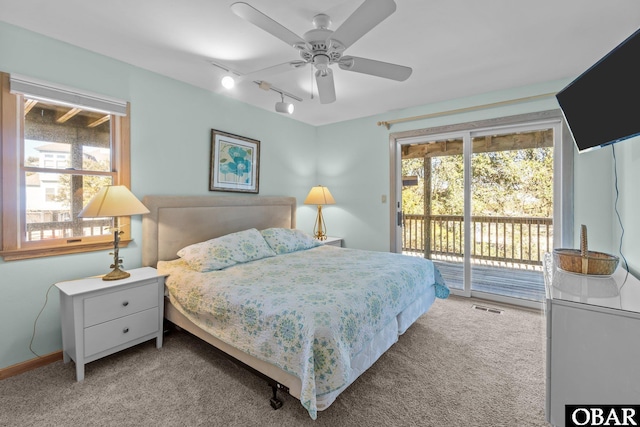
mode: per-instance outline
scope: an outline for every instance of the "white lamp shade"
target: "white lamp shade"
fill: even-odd
[[[90,218],[126,216],[149,213],[149,211],[130,191],[127,187],[121,185],[117,186],[108,186],[104,187],[93,197],[79,214],[78,217]]]
[[[335,201],[328,188],[323,186],[315,186],[310,190],[303,204],[324,205],[331,204],[335,204]]]

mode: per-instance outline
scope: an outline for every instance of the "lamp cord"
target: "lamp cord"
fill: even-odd
[[[48,300],[48,296],[50,291],[53,287],[55,283],[51,285],[50,285],[46,293],[45,298],[45,302],[37,316],[34,322],[32,336],[29,345],[29,350],[37,357],[42,357],[42,356],[38,354],[33,350],[32,346],[35,338],[37,321],[44,310],[47,304]]]

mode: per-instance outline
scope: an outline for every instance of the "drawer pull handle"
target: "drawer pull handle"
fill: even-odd
[[[129,332],[129,328],[128,327],[123,329],[123,333],[128,333]]]
[[[129,302],[127,301],[125,301],[121,304],[125,307],[128,306]]]

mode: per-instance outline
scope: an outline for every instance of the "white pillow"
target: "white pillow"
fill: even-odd
[[[230,234],[199,243],[188,246],[178,251],[177,255],[186,261],[192,269],[200,272],[204,272],[222,269],[233,265],[276,255],[267,243],[258,230],[254,228]]]
[[[323,244],[323,243],[300,230],[283,228],[271,228],[260,231],[261,233],[267,243],[277,255],[312,248]]]

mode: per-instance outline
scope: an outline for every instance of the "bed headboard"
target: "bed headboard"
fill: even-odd
[[[231,233],[251,228],[264,229],[272,227],[295,228],[296,214],[296,199],[292,197],[260,196],[147,196],[142,199],[144,204],[151,212],[143,216],[142,227],[142,266],[155,266],[159,260],[171,260],[177,258],[176,252],[185,246]]]

